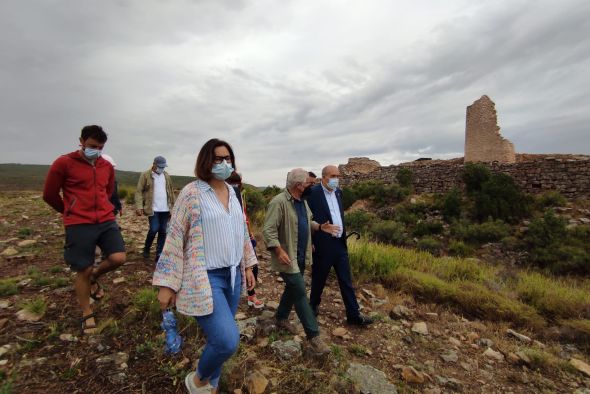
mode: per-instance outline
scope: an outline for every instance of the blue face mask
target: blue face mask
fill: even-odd
[[[99,149],[88,148],[84,148],[83,152],[84,152],[85,157],[90,160],[94,160],[101,156],[101,150]]]
[[[224,181],[228,178],[229,178],[234,169],[233,168],[233,167],[224,160],[222,163],[216,164],[213,165],[213,167],[211,171],[213,175],[216,179]]]
[[[339,185],[339,179],[337,178],[330,178],[328,181],[327,185],[331,190],[335,190]]]

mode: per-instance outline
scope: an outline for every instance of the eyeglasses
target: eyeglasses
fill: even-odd
[[[221,164],[222,161],[226,161],[227,163],[231,163],[231,156],[215,156],[213,162],[216,164]]]

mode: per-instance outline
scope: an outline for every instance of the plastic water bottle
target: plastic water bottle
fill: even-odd
[[[177,323],[173,310],[168,309],[163,312],[163,319],[161,325],[161,327],[165,332],[166,341],[164,349],[165,353],[171,354],[175,354],[179,352],[181,348],[182,344],[182,338],[179,334],[177,330]]]

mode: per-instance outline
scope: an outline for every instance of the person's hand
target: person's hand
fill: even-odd
[[[160,287],[159,289],[158,296],[157,296],[160,306],[161,309],[164,310],[175,305],[176,293],[171,289],[167,287]]]
[[[252,267],[245,268],[246,280],[247,291],[253,290],[256,284],[256,280],[253,272]]]
[[[331,224],[327,221],[321,225],[321,230],[333,236],[335,236],[341,231],[341,227],[337,225],[333,224]]]
[[[137,216],[143,216],[144,214],[144,210],[142,209],[136,209],[136,212]]]
[[[289,256],[282,248],[282,247],[279,246],[274,249],[275,254],[277,257],[280,263],[286,265],[290,266],[291,264],[291,260]]]

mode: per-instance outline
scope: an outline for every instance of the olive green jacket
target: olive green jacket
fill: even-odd
[[[143,209],[146,216],[153,216],[153,187],[152,168],[142,173],[141,174],[136,188],[135,197],[135,201],[136,209]],[[171,213],[175,200],[171,178],[165,170],[164,172],[166,183],[166,190],[169,209]]]
[[[296,273],[300,272],[297,262],[298,220],[296,211],[294,205],[293,198],[289,192],[285,189],[271,200],[267,207],[263,232],[264,240],[268,249],[281,246],[289,256],[292,264],[288,266],[278,261],[275,253],[271,253],[271,265],[272,269],[279,272],[292,273]],[[311,264],[312,254],[311,240],[312,228],[312,214],[306,201],[304,203],[306,208],[309,226],[309,232],[305,260],[306,265]]]

